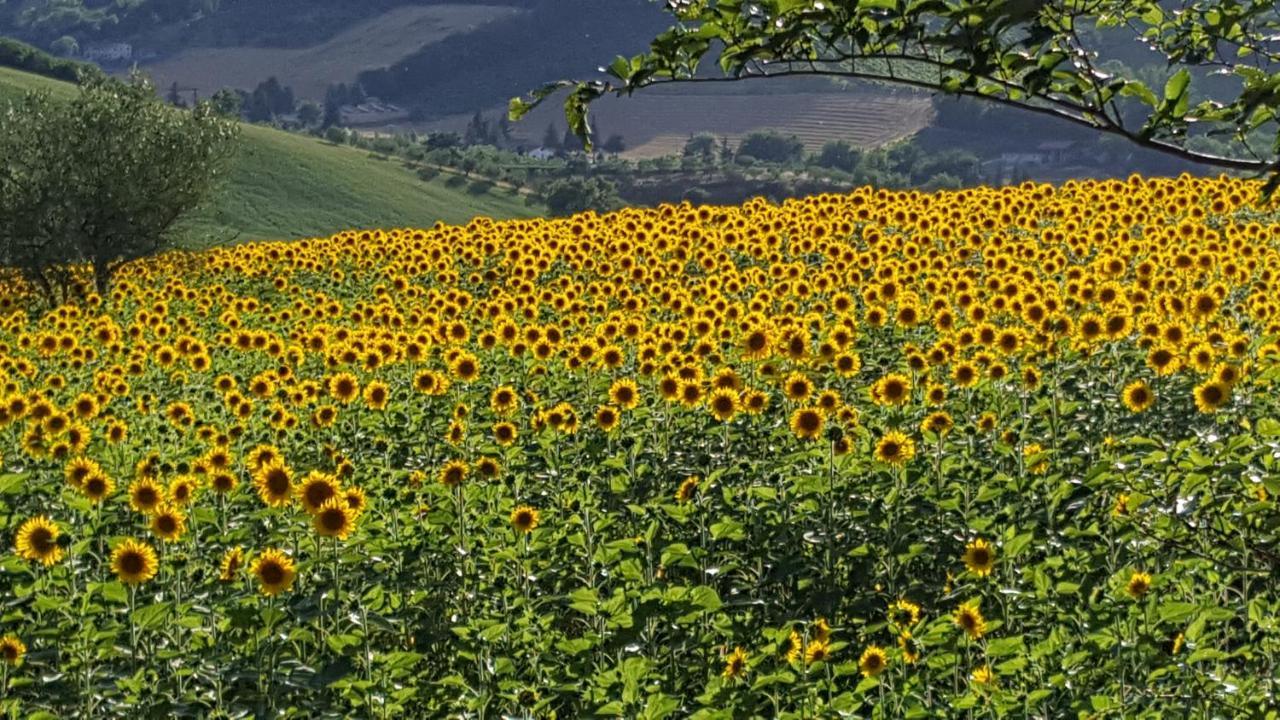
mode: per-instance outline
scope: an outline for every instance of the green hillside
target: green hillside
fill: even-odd
[[[354,148],[333,145],[311,137],[248,125],[243,127],[242,142],[227,183],[216,191],[208,206],[192,219],[186,232],[189,244],[200,245],[250,239],[287,238],[326,234],[349,227],[430,226],[436,222],[463,223],[477,215],[502,218],[538,215],[540,207],[527,207],[523,199],[498,188],[480,196],[446,185],[443,178],[425,182],[394,160],[380,160]],[[45,88],[56,95],[70,97],[76,90],[69,84],[0,67],[0,101],[14,98],[31,89]]]

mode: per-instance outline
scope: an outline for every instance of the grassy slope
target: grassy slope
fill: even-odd
[[[526,207],[524,200],[499,189],[480,196],[446,186],[442,178],[425,183],[394,160],[379,160],[358,149],[334,146],[316,139],[255,126],[244,126],[241,149],[233,162],[228,182],[217,190],[212,200],[189,222],[188,242],[197,245],[248,239],[286,238],[324,234],[351,227],[429,226],[438,221],[458,224],[478,215],[502,218],[531,216],[541,209]],[[70,97],[75,89],[68,84],[0,67],[0,100],[16,97],[29,90],[44,88],[58,96]]]

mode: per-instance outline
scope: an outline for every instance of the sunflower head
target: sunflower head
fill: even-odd
[[[258,555],[251,568],[251,572],[258,582],[260,591],[267,596],[275,596],[289,589],[292,585],[296,577],[294,562],[285,554],[277,549],[267,549]]]
[[[733,679],[741,677],[746,674],[748,662],[748,653],[740,646],[734,649],[726,658],[722,676],[727,679]]]
[[[886,669],[888,665],[888,657],[884,649],[877,645],[870,645],[864,651],[859,660],[859,670],[864,678],[874,677],[878,675]]]
[[[979,639],[984,635],[986,628],[985,620],[975,603],[964,603],[958,607],[953,616],[954,623],[971,639]]]
[[[311,471],[298,486],[297,493],[303,507],[309,514],[315,514],[327,502],[338,495],[340,490],[337,480],[334,476],[317,471]]]
[[[122,541],[113,549],[111,557],[111,568],[121,582],[130,585],[136,585],[144,583],[153,578],[158,570],[158,559],[154,548],[148,543],[129,538]]]
[[[29,519],[20,526],[15,541],[15,548],[18,555],[25,560],[41,563],[47,567],[56,564],[64,557],[64,550],[58,541],[61,533],[57,525],[45,516],[38,516]]]
[[[963,560],[967,569],[980,577],[985,577],[991,574],[995,561],[996,554],[995,549],[990,543],[980,538],[974,540],[967,544],[963,555]]]
[[[22,663],[23,658],[27,651],[25,644],[17,637],[13,635],[6,635],[0,638],[0,662],[10,666],[16,666]]]
[[[1152,586],[1153,580],[1152,576],[1148,573],[1140,571],[1134,571],[1126,583],[1125,590],[1128,595],[1135,599],[1142,599],[1150,590]]]
[[[237,579],[244,566],[245,556],[244,549],[238,545],[227,550],[221,557],[219,579],[222,582],[231,582]]]
[[[509,517],[510,523],[517,533],[522,534],[527,534],[533,530],[538,526],[540,519],[540,514],[538,510],[528,505],[521,505],[514,509]]]
[[[915,446],[913,441],[910,437],[899,431],[890,431],[878,440],[875,450],[875,457],[877,461],[893,466],[902,466],[911,460],[915,453]]]
[[[355,515],[344,499],[336,496],[327,500],[314,512],[312,517],[314,530],[319,535],[325,537],[333,537],[344,541],[355,527]]]

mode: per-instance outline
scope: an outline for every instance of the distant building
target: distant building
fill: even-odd
[[[1076,141],[1060,140],[1054,141],[1045,141],[1038,144],[1036,148],[1037,153],[1043,156],[1043,162],[1056,163],[1068,162],[1074,158],[1077,145]]]
[[[87,60],[99,63],[117,63],[126,62],[132,59],[134,54],[133,46],[128,43],[92,43],[83,48],[83,57]]]
[[[538,147],[528,152],[526,156],[538,160],[546,160],[554,158],[557,156],[557,151],[543,147]]]
[[[367,98],[364,102],[358,105],[347,105],[340,108],[342,124],[352,127],[363,126],[374,126],[403,121],[409,119],[409,111],[399,106],[381,101],[376,98]]]

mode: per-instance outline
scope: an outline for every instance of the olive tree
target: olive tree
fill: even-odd
[[[565,103],[566,118],[576,133],[589,139],[588,104],[609,93],[628,94],[658,84],[719,82],[790,76],[823,76],[893,83],[954,95],[975,97],[1084,125],[1181,158],[1221,168],[1269,175],[1268,193],[1280,182],[1280,71],[1280,15],[1273,0],[665,0],[675,25],[653,40],[647,53],[617,58],[604,69],[609,79],[556,81],[510,103],[510,116],[518,118],[562,88],[571,89]],[[1210,136],[1223,136],[1230,151],[1211,151]]]
[[[174,241],[179,221],[197,207],[223,175],[236,145],[238,125],[221,117],[208,102],[186,111],[160,103],[150,82],[136,74],[127,83],[110,79],[89,79],[71,101],[59,101],[41,93],[30,94],[0,114],[0,156],[6,159],[0,178],[0,261],[19,270],[54,302],[67,300],[75,265],[90,270],[96,292],[107,294],[113,273],[122,265],[164,249]]]

